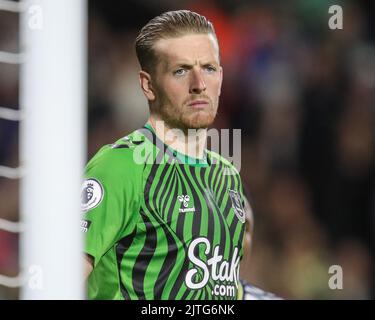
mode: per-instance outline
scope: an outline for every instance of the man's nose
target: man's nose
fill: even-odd
[[[200,70],[193,70],[192,75],[192,77],[190,87],[190,93],[196,94],[200,94],[202,92],[206,90],[206,84]]]

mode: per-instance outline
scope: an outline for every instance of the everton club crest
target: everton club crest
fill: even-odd
[[[240,195],[237,191],[228,189],[229,194],[231,199],[232,205],[233,210],[234,208],[234,212],[239,220],[243,223],[245,223],[245,211],[242,204]]]

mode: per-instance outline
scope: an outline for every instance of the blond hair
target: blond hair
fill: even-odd
[[[176,38],[188,34],[211,34],[217,39],[213,25],[207,18],[197,13],[187,10],[179,10],[166,12],[152,19],[142,28],[137,37],[135,43],[136,54],[142,70],[151,73],[158,62],[158,58],[153,47],[156,42],[161,39]]]

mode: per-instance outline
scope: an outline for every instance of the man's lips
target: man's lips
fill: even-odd
[[[188,102],[188,106],[195,107],[204,107],[204,106],[209,104],[208,101],[204,100],[196,100],[194,101],[193,101],[189,103]]]

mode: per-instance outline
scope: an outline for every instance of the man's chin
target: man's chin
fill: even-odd
[[[193,117],[184,121],[184,127],[188,129],[206,129],[214,122],[215,116],[211,115],[197,115]]]

